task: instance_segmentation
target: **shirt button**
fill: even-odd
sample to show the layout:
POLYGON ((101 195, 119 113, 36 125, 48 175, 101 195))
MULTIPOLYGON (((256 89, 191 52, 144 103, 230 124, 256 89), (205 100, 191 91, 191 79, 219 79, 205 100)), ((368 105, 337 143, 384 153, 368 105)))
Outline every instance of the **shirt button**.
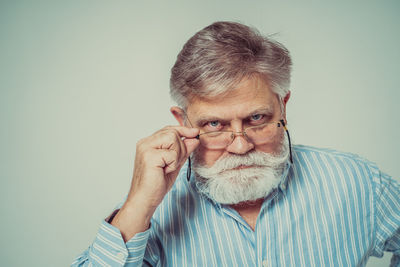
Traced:
POLYGON ((118 252, 116 255, 118 259, 123 260, 125 259, 125 255, 121 252, 118 252))
POLYGON ((281 185, 282 190, 286 190, 286 185, 284 184, 281 185))
POLYGON ((268 266, 267 261, 268 260, 264 260, 262 263, 263 267, 267 267, 268 266))

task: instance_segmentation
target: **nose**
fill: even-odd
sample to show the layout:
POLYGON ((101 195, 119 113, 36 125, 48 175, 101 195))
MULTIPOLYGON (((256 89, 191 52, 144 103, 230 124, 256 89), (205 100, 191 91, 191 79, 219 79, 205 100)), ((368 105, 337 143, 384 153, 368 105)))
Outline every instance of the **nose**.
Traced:
POLYGON ((228 152, 236 154, 246 154, 246 153, 254 148, 254 144, 248 141, 247 137, 241 132, 236 132, 238 133, 233 133, 233 138, 232 142, 226 149, 228 152))

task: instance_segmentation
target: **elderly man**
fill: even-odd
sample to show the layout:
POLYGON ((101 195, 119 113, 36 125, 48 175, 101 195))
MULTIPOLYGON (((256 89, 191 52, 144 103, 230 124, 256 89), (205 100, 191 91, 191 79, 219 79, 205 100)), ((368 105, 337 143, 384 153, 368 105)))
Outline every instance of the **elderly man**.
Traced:
POLYGON ((289 86, 290 82, 291 60, 287 49, 277 42, 262 36, 255 30, 239 23, 217 22, 196 33, 183 47, 172 70, 171 79, 171 95, 179 106, 170 109, 180 126, 169 126, 138 142, 131 188, 126 200, 102 224, 94 243, 74 261, 73 266, 261 266, 364 266, 371 255, 381 257, 385 251, 393 251, 392 266, 400 266, 400 185, 390 177, 379 170, 376 165, 355 155, 324 149, 296 145, 292 147, 286 124, 286 105, 290 97, 289 86))

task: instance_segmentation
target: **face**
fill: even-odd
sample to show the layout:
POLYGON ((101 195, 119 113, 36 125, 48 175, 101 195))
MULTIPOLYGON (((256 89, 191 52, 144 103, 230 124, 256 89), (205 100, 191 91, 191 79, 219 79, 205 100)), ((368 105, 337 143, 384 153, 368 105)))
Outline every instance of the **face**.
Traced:
MULTIPOLYGON (((245 128, 253 126, 266 121, 278 121, 285 118, 284 112, 287 99, 283 103, 284 110, 282 111, 281 105, 278 96, 274 93, 263 79, 256 77, 241 81, 235 90, 226 95, 216 97, 209 99, 195 97, 189 104, 187 111, 187 115, 193 127, 199 128, 203 132, 219 130, 228 130, 236 132, 242 132, 245 128)), ((242 135, 238 134, 233 140, 231 144, 224 149, 213 150, 202 146, 198 147, 196 152, 196 159, 200 161, 202 165, 210 167, 218 160, 233 154, 240 155, 244 155, 255 150, 272 154, 278 153, 281 147, 283 135, 278 135, 262 145, 255 145, 242 135)))
MULTIPOLYGON (((266 122, 277 122, 285 117, 285 108, 289 93, 283 100, 281 105, 279 99, 264 80, 257 78, 243 80, 234 91, 228 94, 210 99, 196 98, 190 101, 186 114, 192 126, 200 129, 200 133, 218 131, 232 131, 236 133, 231 143, 228 135, 227 142, 221 143, 228 145, 224 148, 221 144, 218 149, 212 149, 201 140, 200 145, 193 153, 192 168, 196 175, 196 184, 199 191, 220 204, 236 204, 261 199, 267 196, 280 183, 288 156, 288 144, 284 136, 283 127, 278 128, 275 123, 267 124, 277 128, 265 128, 266 122), (240 133, 247 128, 247 137, 240 133), (266 134, 269 138, 259 137, 266 134), (247 127, 252 127, 253 131, 247 127)), ((182 126, 185 122, 183 111, 176 107, 171 110, 182 126)))

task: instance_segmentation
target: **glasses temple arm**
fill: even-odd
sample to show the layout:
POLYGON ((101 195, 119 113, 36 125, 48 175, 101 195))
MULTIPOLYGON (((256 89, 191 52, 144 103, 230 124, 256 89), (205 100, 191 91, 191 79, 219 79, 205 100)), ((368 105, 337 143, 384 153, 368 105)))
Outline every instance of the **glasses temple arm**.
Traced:
POLYGON ((290 158, 290 162, 293 164, 292 150, 290 135, 285 123, 286 122, 282 119, 281 118, 280 122, 282 125, 286 133, 288 138, 289 148, 290 158))

